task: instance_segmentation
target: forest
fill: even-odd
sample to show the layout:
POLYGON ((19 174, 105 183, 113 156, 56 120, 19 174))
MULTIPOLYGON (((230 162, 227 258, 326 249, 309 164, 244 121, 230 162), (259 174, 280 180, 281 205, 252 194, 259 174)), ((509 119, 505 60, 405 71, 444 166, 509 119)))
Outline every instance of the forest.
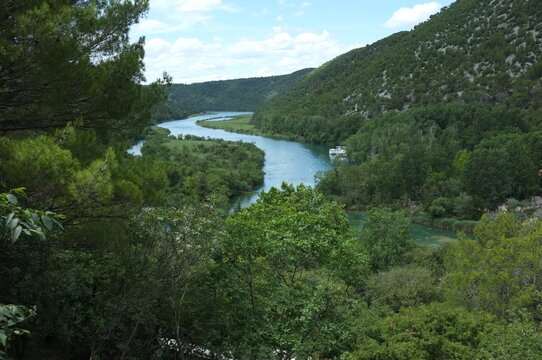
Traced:
POLYGON ((262 106, 265 102, 286 91, 299 81, 303 76, 314 69, 306 68, 286 75, 215 81, 209 81, 200 83, 186 84, 172 84, 168 91, 169 99, 168 104, 176 105, 186 109, 190 109, 193 112, 230 110, 243 111, 253 111, 262 106))
POLYGON ((540 191, 540 177, 538 171, 542 166, 542 139, 537 117, 533 118, 530 112, 519 108, 499 106, 490 108, 463 104, 443 104, 418 108, 399 113, 388 113, 380 117, 364 122, 359 131, 345 141, 348 151, 349 162, 338 162, 334 170, 324 175, 318 185, 319 189, 334 199, 343 202, 348 206, 374 206, 383 204, 406 206, 410 203, 421 203, 427 213, 434 217, 453 217, 477 220, 485 209, 494 209, 508 201, 528 200, 540 191))
POLYGON ((167 100, 168 75, 144 86, 144 39, 130 43, 127 30, 148 11, 148 1, 7 0, 0 3, 0 135, 0 360, 9 359, 367 359, 439 359, 536 360, 542 355, 542 223, 524 212, 511 211, 481 215, 473 234, 460 234, 457 242, 440 248, 418 247, 410 235, 411 215, 405 210, 380 206, 398 197, 423 202, 434 215, 478 216, 480 206, 492 207, 511 195, 531 194, 540 185, 530 170, 539 168, 540 154, 537 115, 533 108, 477 107, 468 104, 438 105, 391 114, 353 126, 347 145, 352 159, 321 179, 319 188, 350 203, 371 204, 360 232, 350 227, 343 206, 311 187, 286 184, 261 193, 255 204, 228 212, 230 196, 252 189, 262 182, 263 154, 252 145, 184 136, 172 137, 167 130, 154 126, 153 111, 167 100), (351 170, 363 175, 364 191, 349 185, 351 170), (145 139, 141 157, 126 153, 136 139, 145 139), (482 195, 476 192, 480 183, 493 175, 482 195), (487 165, 497 160, 499 173, 487 165))

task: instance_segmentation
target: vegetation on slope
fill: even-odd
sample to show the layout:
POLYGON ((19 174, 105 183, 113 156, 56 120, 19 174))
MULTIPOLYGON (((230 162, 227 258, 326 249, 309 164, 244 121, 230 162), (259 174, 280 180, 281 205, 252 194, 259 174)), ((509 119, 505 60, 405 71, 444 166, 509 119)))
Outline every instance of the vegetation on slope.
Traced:
POLYGON ((264 102, 282 93, 295 84, 305 75, 313 69, 303 69, 287 75, 217 81, 212 81, 200 83, 188 84, 173 84, 169 90, 170 101, 194 112, 209 111, 219 111, 223 110, 228 111, 253 111, 260 107, 264 102))
POLYGON ((251 122, 252 118, 252 114, 248 114, 244 115, 235 116, 234 118, 225 120, 201 120, 197 121, 197 125, 204 127, 215 129, 221 129, 230 132, 240 133, 244 134, 280 138, 285 138, 289 139, 288 137, 265 132, 258 128, 251 122))
POLYGON ((266 131, 296 135, 307 141, 333 143, 341 142, 357 131, 364 120, 377 117, 387 111, 403 111, 410 108, 443 103, 472 103, 483 107, 498 104, 534 109, 541 108, 542 74, 542 5, 539 1, 517 0, 459 0, 410 32, 398 33, 364 48, 354 50, 335 59, 312 72, 290 90, 266 103, 254 116, 254 123, 266 131))
POLYGON ((152 120, 154 124, 172 120, 177 120, 185 118, 190 115, 189 111, 171 101, 167 101, 158 105, 153 109, 152 116, 152 120))

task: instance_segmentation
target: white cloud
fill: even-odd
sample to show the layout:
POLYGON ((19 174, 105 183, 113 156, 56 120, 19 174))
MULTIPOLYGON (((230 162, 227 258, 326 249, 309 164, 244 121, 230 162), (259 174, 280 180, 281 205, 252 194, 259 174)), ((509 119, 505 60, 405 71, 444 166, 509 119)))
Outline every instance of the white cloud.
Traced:
POLYGON ((153 34, 160 34, 184 30, 189 28, 199 23, 205 23, 209 21, 211 17, 201 14, 195 14, 194 16, 188 17, 176 22, 176 24, 174 25, 169 24, 153 19, 144 20, 136 24, 130 29, 130 33, 132 38, 136 38, 140 36, 147 36, 153 34))
POLYGON ((138 33, 148 34, 153 33, 158 33, 163 32, 170 26, 157 20, 151 19, 148 20, 144 20, 139 23, 135 24, 132 28, 132 30, 138 33))
POLYGON ((300 60, 296 58, 287 57, 283 57, 280 61, 277 62, 277 66, 281 68, 295 66, 300 66, 300 60))
POLYGON ((179 38, 174 41, 169 41, 157 38, 149 40, 145 45, 146 54, 145 58, 147 79, 151 81, 160 76, 166 70, 173 78, 175 83, 186 83, 247 77, 262 76, 289 73, 307 67, 315 67, 355 47, 353 46, 343 46, 333 39, 330 33, 324 30, 320 33, 308 32, 294 33, 288 32, 285 27, 275 27, 265 38, 243 38, 231 43, 226 44, 222 41, 215 41, 205 42, 197 38, 179 38))
POLYGON ((409 26, 413 26, 428 19, 431 15, 439 11, 442 7, 441 3, 435 2, 430 2, 428 3, 418 4, 411 8, 404 7, 394 12, 390 19, 387 20, 382 26, 389 28, 397 28, 409 26))
POLYGON ((169 10, 174 9, 179 12, 190 13, 195 13, 218 11, 220 10, 225 11, 234 11, 237 9, 232 5, 226 4, 221 0, 151 0, 151 6, 157 8, 164 10, 169 10))
POLYGON ((220 10, 232 11, 234 9, 229 5, 227 5, 222 2, 222 0, 186 0, 182 1, 177 1, 181 3, 177 7, 178 10, 182 12, 208 12, 220 10))
POLYGON ((295 13, 292 15, 295 17, 300 17, 305 15, 305 12, 303 11, 299 11, 295 13))
POLYGON ((159 34, 185 30, 199 24, 208 24, 213 17, 211 13, 218 11, 223 11, 234 12, 239 10, 232 5, 224 3, 222 0, 151 0, 151 5, 163 15, 157 19, 146 19, 135 25, 131 28, 130 35, 132 39, 153 34, 159 34))
POLYGON ((276 17, 276 21, 280 22, 284 21, 284 17, 283 15, 279 15, 276 17))
POLYGON ((313 5, 309 2, 305 2, 301 4, 301 8, 305 8, 310 6, 313 5))
POLYGON ((282 7, 295 7, 295 3, 294 2, 290 2, 286 0, 278 0, 278 4, 282 7))

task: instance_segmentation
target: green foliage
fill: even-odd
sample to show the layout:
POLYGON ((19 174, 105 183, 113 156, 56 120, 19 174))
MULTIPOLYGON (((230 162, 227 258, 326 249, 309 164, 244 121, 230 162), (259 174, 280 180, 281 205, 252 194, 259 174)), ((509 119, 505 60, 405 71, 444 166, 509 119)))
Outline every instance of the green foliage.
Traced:
POLYGON ((259 129, 254 126, 251 122, 252 116, 251 114, 242 115, 236 116, 232 119, 222 120, 218 121, 212 120, 207 120, 197 121, 197 125, 204 127, 216 129, 221 129, 230 132, 232 132, 253 135, 266 136, 270 137, 270 134, 265 133, 259 129))
POLYGON ((22 184, 27 188, 31 198, 50 203, 55 199, 64 195, 67 191, 67 184, 72 181, 75 174, 79 167, 78 161, 73 158, 70 152, 56 145, 53 138, 45 136, 37 136, 39 137, 20 140, 11 140, 7 138, 0 139, 0 155, 3 160, 0 164, 0 171, 3 175, 3 182, 9 188, 13 188, 22 184))
POLYGON ((345 356, 346 359, 388 359, 421 360, 476 359, 484 333, 492 329, 496 320, 494 316, 484 312, 469 312, 464 309, 451 307, 447 304, 435 302, 430 304, 411 308, 405 308, 398 313, 379 318, 375 322, 361 323, 357 330, 356 350, 345 356))
POLYGON ((454 176, 461 178, 465 170, 466 165, 468 164, 470 159, 471 154, 467 149, 463 149, 459 151, 458 151, 453 161, 452 165, 454 172, 454 176))
POLYGON ((9 193, 0 193, 0 232, 2 235, 2 242, 0 246, 6 246, 10 242, 15 243, 22 234, 29 236, 38 236, 43 239, 45 238, 45 232, 52 230, 54 225, 63 228, 60 220, 64 217, 49 211, 38 211, 33 209, 20 207, 17 195, 21 197, 27 197, 23 188, 12 189, 9 193))
POLYGON ((308 74, 289 90, 269 101, 253 115, 253 124, 263 132, 294 137, 302 140, 333 145, 346 142, 350 162, 338 163, 337 170, 323 179, 319 188, 331 198, 357 208, 385 204, 408 205, 410 201, 421 201, 432 217, 456 217, 475 220, 485 208, 494 209, 509 197, 524 199, 530 197, 540 189, 537 173, 540 163, 539 146, 529 140, 529 134, 540 130, 540 78, 533 75, 538 73, 542 39, 533 35, 542 31, 542 6, 526 0, 505 0, 496 5, 469 0, 456 2, 410 32, 398 33, 367 46, 342 55, 308 74), (437 198, 458 199, 459 204, 452 209, 441 204, 431 204, 437 198), (492 143, 485 146, 481 144, 484 139, 492 143))
POLYGON ((0 304, 0 359, 3 360, 7 359, 7 353, 1 349, 6 349, 7 351, 10 342, 14 336, 30 335, 29 331, 18 327, 19 324, 31 317, 36 315, 36 310, 27 308, 23 306, 10 304, 6 305, 4 304, 0 304))
POLYGON ((404 254, 416 247, 411 234, 409 215, 403 211, 392 211, 389 209, 379 208, 369 211, 367 216, 363 222, 362 231, 360 235, 361 240, 369 255, 371 269, 376 272, 385 270, 393 266, 400 265, 404 254))
POLYGON ((542 268, 539 260, 542 255, 541 251, 540 234, 542 230, 542 224, 538 221, 531 221, 524 223, 511 213, 499 213, 493 221, 485 214, 475 229, 475 239, 471 239, 464 236, 460 237, 457 244, 451 247, 447 255, 447 265, 448 273, 445 278, 446 288, 446 298, 451 302, 475 310, 483 310, 505 317, 509 311, 526 309, 540 316, 541 307, 542 285, 541 280, 542 268))
POLYGON ((439 300, 440 296, 439 290, 430 270, 422 267, 412 266, 406 266, 392 268, 388 271, 379 273, 374 275, 368 279, 365 290, 368 303, 374 306, 385 306, 389 307, 394 311, 398 311, 404 307, 408 307, 430 303, 434 301, 439 300))
POLYGON ((253 111, 260 107, 264 102, 284 92, 295 84, 305 75, 314 69, 303 69, 287 75, 275 76, 256 78, 241 79, 196 83, 187 85, 183 84, 173 84, 169 90, 169 105, 180 106, 195 112, 210 111, 253 111))
POLYGON ((118 358, 125 357, 148 359, 164 351, 162 339, 176 339, 183 346, 182 351, 190 352, 190 344, 200 343, 206 332, 197 325, 206 318, 206 310, 200 305, 209 289, 203 284, 212 266, 211 258, 217 246, 222 221, 214 209, 209 207, 179 209, 145 209, 128 221, 108 220, 68 227, 62 237, 50 237, 50 243, 30 240, 17 242, 6 252, 1 254, 3 267, 0 271, 0 286, 7 291, 1 293, 2 298, 17 303, 33 303, 39 310, 39 317, 29 325, 33 340, 26 345, 26 352, 30 358, 43 358, 45 353, 52 358, 118 358))
POLYGON ((146 142, 142 148, 142 163, 160 164, 167 177, 167 184, 170 204, 209 201, 213 201, 218 206, 223 208, 227 207, 229 198, 243 192, 250 191, 256 186, 261 184, 263 180, 263 171, 264 153, 253 144, 238 142, 229 142, 221 140, 211 140, 188 135, 180 138, 168 137, 169 130, 158 127, 152 127, 146 130, 146 142))
MULTIPOLYGON (((2 234, 0 245, 1 260, 4 253, 9 251, 22 234, 30 237, 37 236, 45 240, 45 232, 52 230, 54 225, 63 228, 62 224, 59 221, 63 216, 47 211, 38 211, 33 209, 20 207, 18 197, 27 197, 23 188, 12 189, 9 193, 0 193, 0 234, 2 234)), ((0 359, 7 359, 7 353, 3 350, 8 350, 15 336, 30 335, 30 331, 19 327, 19 324, 36 315, 36 307, 30 308, 20 305, 9 304, 7 305, 0 303, 0 359)))
POLYGON ((539 358, 542 353, 542 330, 539 322, 536 322, 524 314, 519 315, 509 323, 505 324, 500 324, 489 331, 485 332, 481 337, 481 344, 478 357, 481 359, 496 360, 535 360, 539 358))
POLYGON ((0 122, 2 131, 28 130, 62 128, 68 122, 82 117, 86 127, 99 129, 102 136, 106 136, 106 130, 115 129, 118 134, 128 134, 141 129, 150 119, 150 108, 164 97, 160 86, 168 79, 161 80, 147 87, 142 87, 143 75, 143 39, 133 44, 129 42, 128 30, 148 10, 148 0, 116 1, 53 1, 35 0, 22 2, 9 0, 0 4, 0 17, 5 20, 0 31, 0 61, 2 90, 0 94, 0 122))
POLYGON ((352 161, 338 164, 335 171, 325 175, 318 187, 328 195, 338 197, 346 204, 356 207, 386 204, 408 205, 411 200, 423 202, 426 209, 433 218, 446 217, 458 217, 464 219, 477 219, 484 208, 495 208, 509 197, 524 199, 536 193, 540 187, 537 168, 541 161, 540 132, 530 130, 526 125, 528 114, 521 110, 502 107, 482 108, 471 105, 447 104, 409 110, 399 114, 387 114, 373 120, 365 121, 358 133, 347 140, 348 157, 352 161))
POLYGON ((231 216, 226 223, 229 237, 224 244, 223 273, 227 274, 223 298, 227 300, 225 308, 231 313, 222 324, 232 331, 228 337, 233 355, 266 358, 318 355, 323 357, 336 356, 339 349, 341 335, 345 330, 341 324, 353 299, 345 298, 344 292, 349 282, 363 278, 367 272, 366 259, 359 246, 352 236, 345 214, 337 204, 324 201, 321 195, 302 185, 297 188, 284 184, 280 190, 273 188, 268 193, 262 193, 256 203, 231 216))
POLYGON ((157 106, 153 109, 152 117, 153 123, 158 123, 170 120, 176 120, 185 118, 189 116, 189 112, 182 107, 173 102, 169 101, 161 104, 157 106))
MULTIPOLYGON (((170 78, 142 87, 143 41, 130 45, 127 30, 148 9, 146 0, 118 1, 8 0, 0 3, 0 126, 10 137, 0 137, 0 304, 0 315, 0 357, 40 359, 278 358, 411 359, 536 359, 540 353, 541 225, 526 212, 481 219, 473 240, 463 237, 446 251, 416 248, 410 237, 409 214, 377 208, 369 213, 360 239, 352 233, 342 208, 308 187, 284 185, 261 195, 259 201, 227 218, 210 203, 226 206, 228 198, 262 183, 263 154, 251 144, 231 143, 187 136, 177 140, 158 127, 148 128, 142 157, 125 155, 126 146, 115 140, 136 133, 149 122, 153 105, 165 98, 162 87, 170 78), (439 281, 443 277, 446 303, 441 305, 439 281)), ((302 71, 288 76, 190 85, 199 105, 209 108, 250 109, 268 96, 281 109, 264 108, 254 119, 259 128, 320 142, 347 142, 349 159, 320 180, 321 189, 353 206, 418 201, 444 226, 473 226, 444 216, 470 217, 511 197, 523 200, 539 189, 538 169, 542 166, 542 137, 539 133, 539 56, 540 4, 534 1, 505 1, 494 5, 462 0, 410 33, 401 33, 345 55, 313 72, 302 71), (221 91, 223 95, 202 100, 196 89, 221 91), (302 78, 289 99, 275 95, 302 78), (481 17, 492 11, 483 21, 473 17, 465 28, 465 14, 481 17), (471 46, 465 47, 461 34, 472 34, 471 46), (427 41, 438 30, 441 40, 427 41), (432 104, 459 101, 467 104, 432 104)), ((155 110, 155 120, 181 115, 176 101, 155 110)))

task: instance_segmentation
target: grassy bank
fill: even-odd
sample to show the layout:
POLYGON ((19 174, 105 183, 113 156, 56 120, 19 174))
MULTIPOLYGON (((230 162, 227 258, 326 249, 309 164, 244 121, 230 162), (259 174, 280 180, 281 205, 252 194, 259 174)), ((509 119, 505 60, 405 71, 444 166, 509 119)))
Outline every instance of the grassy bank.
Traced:
POLYGON ((245 114, 236 116, 232 119, 217 121, 209 120, 205 120, 197 121, 197 125, 208 128, 216 129, 220 129, 225 131, 244 134, 251 135, 263 136, 273 138, 283 139, 288 140, 295 140, 290 137, 268 133, 261 130, 262 129, 257 128, 251 123, 252 115, 250 114, 245 114))

